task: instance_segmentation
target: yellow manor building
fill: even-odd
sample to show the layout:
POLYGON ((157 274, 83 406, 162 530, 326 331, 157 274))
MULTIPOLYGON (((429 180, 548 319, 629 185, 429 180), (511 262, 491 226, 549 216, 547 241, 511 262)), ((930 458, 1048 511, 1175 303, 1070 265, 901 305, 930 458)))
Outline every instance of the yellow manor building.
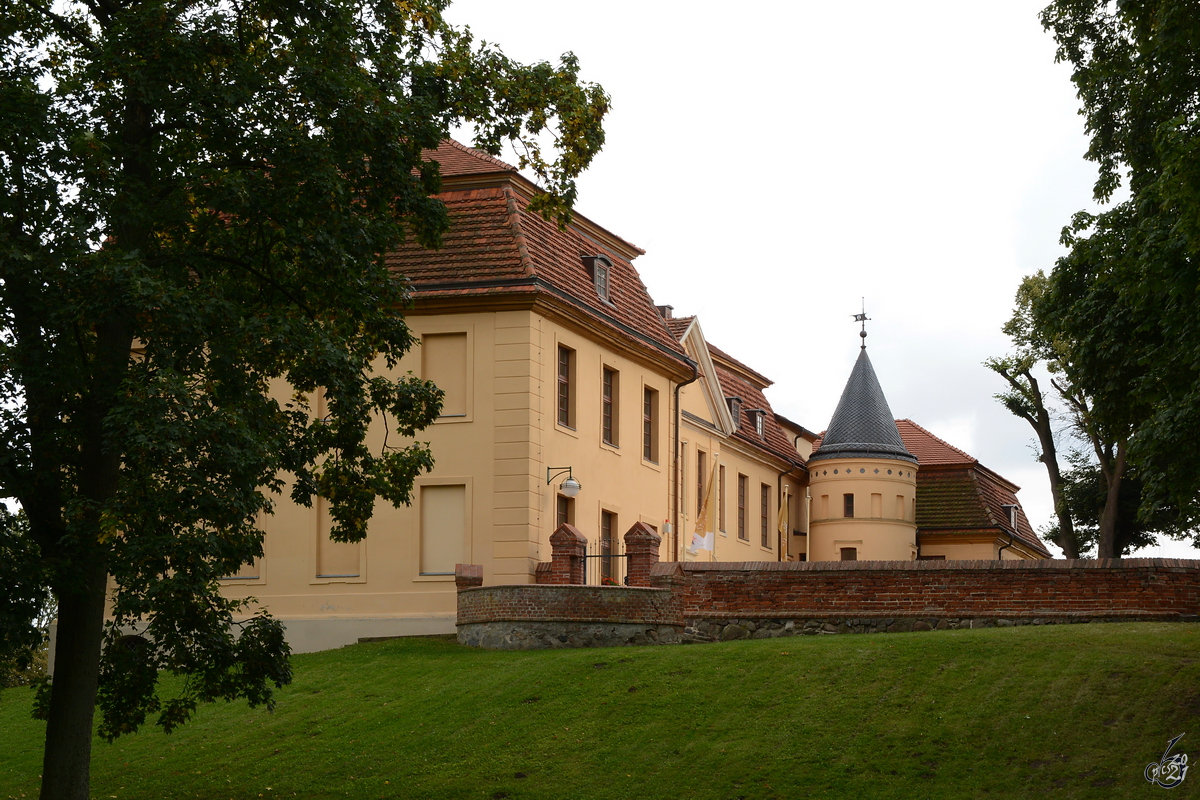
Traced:
MULTIPOLYGON (((410 280, 413 305, 405 319, 420 342, 397 368, 433 380, 446 392, 441 417, 420 435, 431 444, 436 468, 417 480, 410 508, 378 503, 367 540, 350 544, 330 541, 328 511, 319 503, 308 509, 283 500, 265 524, 264 556, 223 582, 229 596, 253 597, 286 624, 290 644, 297 653, 342 645, 364 637, 453 632, 456 612, 455 563, 481 564, 486 584, 534 583, 537 563, 550 560, 549 537, 561 522, 570 522, 589 539, 588 582, 621 582, 623 536, 634 523, 643 522, 662 535, 660 559, 738 561, 1048 558, 1014 497, 1018 488, 913 423, 893 420, 864 348, 824 438, 773 412, 765 396, 770 380, 706 341, 698 318, 675 318, 669 306, 655 306, 631 262, 643 251, 578 214, 564 230, 527 208, 537 188, 506 163, 452 141, 428 155, 440 164, 451 227, 438 251, 408 245, 390 256, 396 270, 410 280)), ((381 446, 387 433, 381 420, 371 434, 381 446)))

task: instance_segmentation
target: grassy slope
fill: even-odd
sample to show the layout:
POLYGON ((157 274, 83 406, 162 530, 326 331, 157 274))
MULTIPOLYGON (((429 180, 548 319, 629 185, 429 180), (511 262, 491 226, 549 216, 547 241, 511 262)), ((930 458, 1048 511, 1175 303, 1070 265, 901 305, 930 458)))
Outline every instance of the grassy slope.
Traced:
MULTIPOLYGON (((169 737, 152 729, 94 749, 93 794, 98 798, 536 798, 1021 797, 1112 797, 1159 792, 1141 777, 1145 763, 1157 760, 1170 737, 1187 732, 1177 749, 1200 758, 1200 625, 1122 624, 860 636, 805 637, 701 646, 503 653, 468 650, 446 640, 413 638, 295 657, 295 684, 283 692, 273 715, 236 705, 206 706, 197 719, 169 737)), ((21 688, 0 694, 0 797, 36 797, 43 726, 28 719, 29 692, 21 688)), ((1171 796, 1200 796, 1200 773, 1171 796)))

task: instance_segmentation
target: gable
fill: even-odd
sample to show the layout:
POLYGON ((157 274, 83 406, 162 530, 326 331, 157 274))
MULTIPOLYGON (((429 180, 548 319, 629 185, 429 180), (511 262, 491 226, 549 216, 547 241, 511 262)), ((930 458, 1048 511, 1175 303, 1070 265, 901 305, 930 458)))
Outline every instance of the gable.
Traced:
POLYGON ((670 320, 672 332, 682 330, 681 343, 688 356, 697 364, 698 379, 682 388, 680 401, 682 410, 694 418, 706 423, 725 435, 730 435, 734 430, 734 423, 725 399, 716 367, 713 362, 699 322, 694 316, 682 320, 670 320))

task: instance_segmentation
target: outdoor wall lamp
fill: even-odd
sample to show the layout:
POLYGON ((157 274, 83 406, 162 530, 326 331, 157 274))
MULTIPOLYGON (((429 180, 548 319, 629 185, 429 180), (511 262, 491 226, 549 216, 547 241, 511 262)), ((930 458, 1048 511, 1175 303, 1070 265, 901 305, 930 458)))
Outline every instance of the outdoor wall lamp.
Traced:
POLYGON ((580 493, 582 486, 572 475, 572 467, 568 466, 566 467, 547 467, 547 483, 548 486, 554 478, 565 473, 568 476, 559 487, 562 493, 569 498, 574 498, 580 493))

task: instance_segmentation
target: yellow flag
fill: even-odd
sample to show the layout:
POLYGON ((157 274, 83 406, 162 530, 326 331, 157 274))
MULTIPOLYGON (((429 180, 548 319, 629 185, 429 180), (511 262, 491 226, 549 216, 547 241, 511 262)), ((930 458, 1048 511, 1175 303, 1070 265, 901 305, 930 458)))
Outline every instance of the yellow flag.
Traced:
POLYGON ((686 556, 694 556, 699 552, 705 550, 712 552, 715 547, 714 525, 712 524, 712 516, 713 510, 711 502, 718 471, 718 460, 714 454, 713 467, 696 520, 695 529, 690 545, 685 549, 685 560, 690 560, 686 556))
POLYGON ((780 547, 781 560, 786 561, 789 559, 789 538, 788 534, 789 524, 789 506, 790 496, 785 487, 781 501, 777 523, 777 530, 780 537, 779 541, 780 547))

